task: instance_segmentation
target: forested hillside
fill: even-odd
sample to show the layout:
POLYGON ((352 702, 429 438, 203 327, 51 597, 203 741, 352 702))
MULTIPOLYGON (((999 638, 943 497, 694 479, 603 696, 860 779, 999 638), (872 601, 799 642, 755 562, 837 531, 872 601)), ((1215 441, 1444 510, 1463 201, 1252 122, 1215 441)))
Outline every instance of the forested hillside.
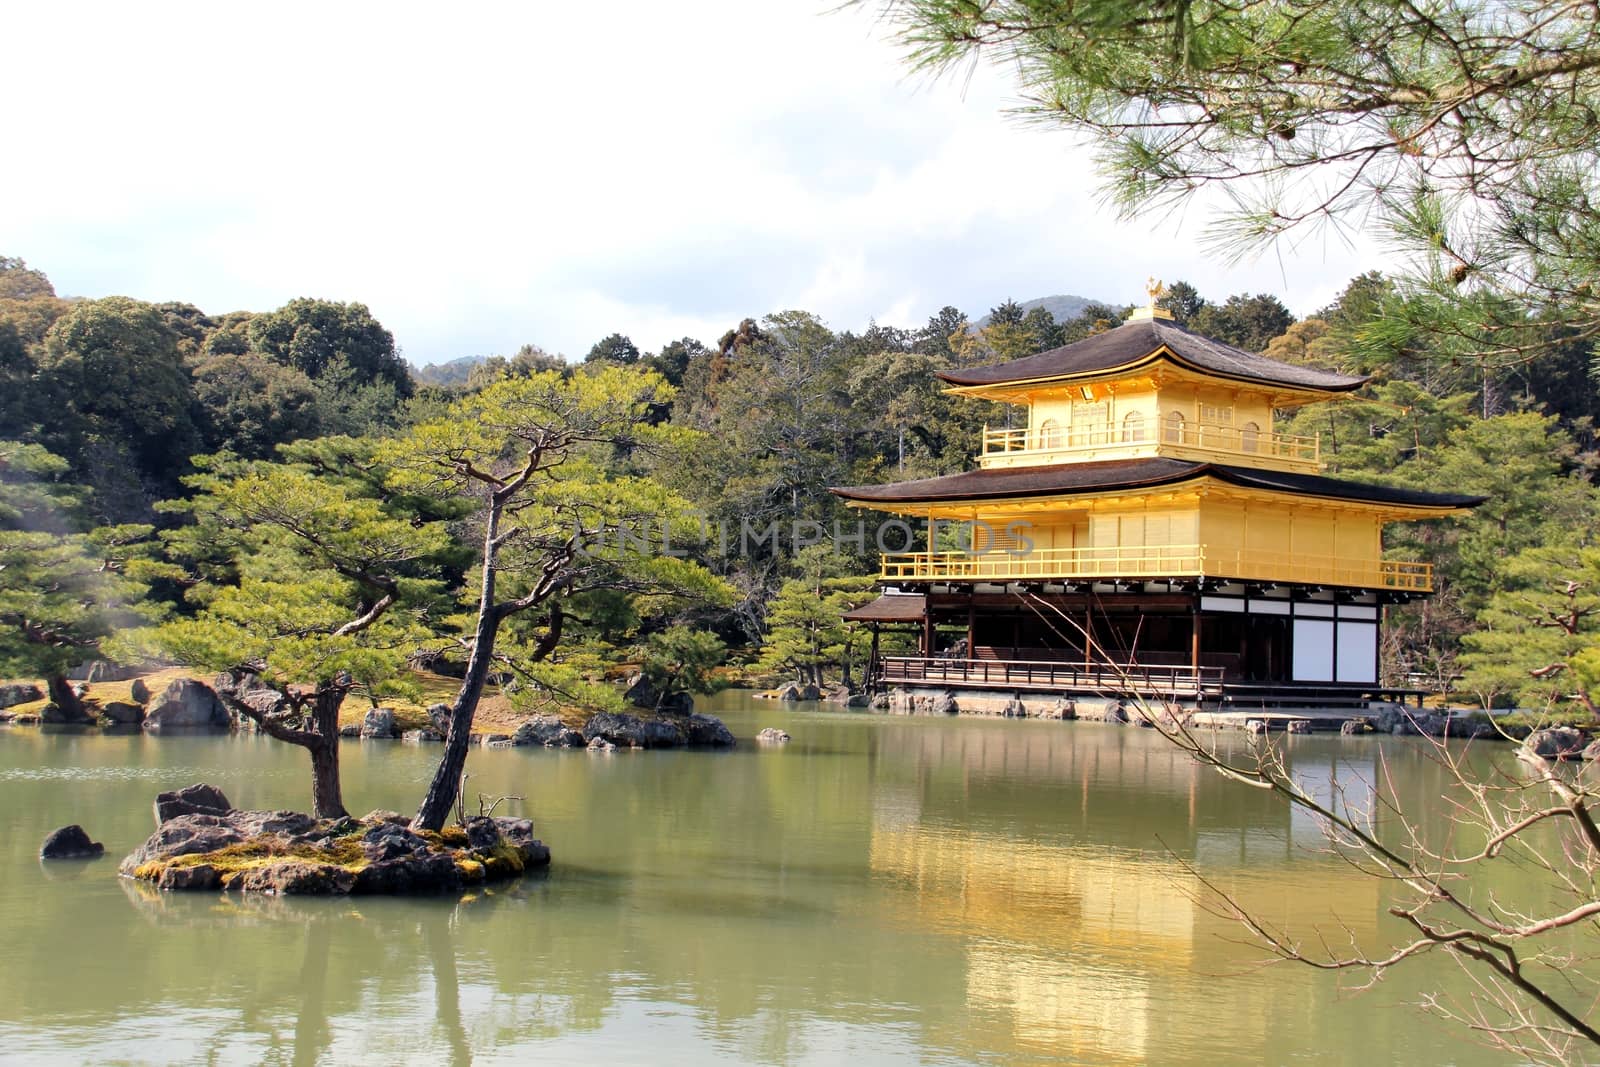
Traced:
MULTIPOLYGON (((933 475, 970 467, 984 424, 1003 425, 1011 412, 942 393, 938 370, 1018 358, 1116 326, 1129 309, 1087 302, 1068 320, 1009 301, 980 315, 946 306, 916 330, 870 324, 841 330, 800 309, 741 320, 716 339, 684 338, 647 353, 619 333, 599 339, 581 362, 569 363, 530 344, 511 354, 435 368, 434 385, 414 381, 387 331, 363 305, 301 298, 275 310, 212 315, 184 302, 58 298, 46 275, 13 258, 0 264, 0 675, 45 675, 145 623, 204 618, 226 591, 249 587, 269 542, 230 541, 216 504, 239 484, 311 487, 324 483, 414 529, 445 523, 450 541, 407 559, 393 579, 427 592, 407 607, 408 638, 435 660, 460 659, 483 520, 465 498, 444 500, 404 477, 407 449, 443 448, 443 429, 496 382, 582 383, 587 404, 601 385, 645 413, 643 431, 575 444, 574 459, 547 474, 633 518, 632 547, 685 552, 719 580, 689 596, 680 580, 668 596, 639 576, 551 598, 540 611, 508 622, 498 653, 548 698, 605 701, 593 684, 620 661, 645 662, 667 688, 725 654, 774 674, 838 677, 861 655, 836 613, 871 594, 874 538, 848 539, 861 515, 841 506, 826 487, 933 475), (38 578, 78 571, 98 578, 75 597, 46 597, 38 578), (833 540, 836 522, 847 538, 830 551, 806 543, 833 540)), ((1339 476, 1490 496, 1473 516, 1399 530, 1392 548, 1438 567, 1439 596, 1396 611, 1384 652, 1387 681, 1462 688, 1487 700, 1589 704, 1600 661, 1594 646, 1597 502, 1594 421, 1600 409, 1588 342, 1530 320, 1521 327, 1539 342, 1489 356, 1430 326, 1424 308, 1377 272, 1353 279, 1335 303, 1298 322, 1274 296, 1205 294, 1179 281, 1162 301, 1187 328, 1283 360, 1372 377, 1353 400, 1315 406, 1286 420, 1289 432, 1321 434, 1323 456, 1339 476)), ((334 551, 316 589, 291 595, 341 601, 357 617, 380 596, 334 551)), ((578 512, 549 503, 551 521, 513 549, 545 552, 578 512)))

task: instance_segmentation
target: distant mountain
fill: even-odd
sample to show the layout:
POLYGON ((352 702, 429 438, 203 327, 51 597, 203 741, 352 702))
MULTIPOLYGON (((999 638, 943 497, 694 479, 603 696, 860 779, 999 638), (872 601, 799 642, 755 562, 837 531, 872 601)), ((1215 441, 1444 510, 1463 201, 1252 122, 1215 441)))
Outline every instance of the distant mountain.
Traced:
MULTIPOLYGON (((1111 303, 1107 301, 1099 301, 1075 295, 1062 294, 1036 298, 1019 302, 1025 312, 1036 307, 1046 307, 1058 323, 1076 318, 1092 303, 1111 303)), ((989 316, 986 315, 977 321, 976 326, 981 328, 989 324, 989 316)))
POLYGON ((420 368, 412 367, 412 377, 418 384, 441 386, 451 386, 464 385, 473 369, 484 361, 486 357, 480 356, 465 356, 440 364, 434 364, 420 368))

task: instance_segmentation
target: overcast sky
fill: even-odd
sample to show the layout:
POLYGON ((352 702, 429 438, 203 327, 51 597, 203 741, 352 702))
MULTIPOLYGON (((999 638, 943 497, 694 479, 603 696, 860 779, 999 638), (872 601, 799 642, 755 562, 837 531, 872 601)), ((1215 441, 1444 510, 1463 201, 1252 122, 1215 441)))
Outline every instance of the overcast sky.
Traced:
POLYGON ((189 301, 212 313, 271 309, 298 295, 366 302, 415 364, 510 351, 527 341, 580 358, 604 334, 625 332, 647 351, 684 334, 712 341, 740 318, 788 308, 810 309, 841 330, 877 321, 916 326, 946 303, 977 317, 999 301, 1068 292, 1119 303, 1141 299, 1146 276, 1187 279, 1213 299, 1243 290, 1275 292, 1299 315, 1325 304, 1352 274, 1380 265, 1371 251, 1322 240, 1232 269, 1203 249, 1200 214, 1120 223, 1099 205, 1087 152, 1068 138, 1005 117, 1013 89, 997 71, 938 81, 909 76, 866 12, 829 13, 834 0, 576 4, 79 4, 55 0, 9 8, 0 53, 9 84, 7 159, 0 182, 0 250, 48 273, 61 294, 189 301))

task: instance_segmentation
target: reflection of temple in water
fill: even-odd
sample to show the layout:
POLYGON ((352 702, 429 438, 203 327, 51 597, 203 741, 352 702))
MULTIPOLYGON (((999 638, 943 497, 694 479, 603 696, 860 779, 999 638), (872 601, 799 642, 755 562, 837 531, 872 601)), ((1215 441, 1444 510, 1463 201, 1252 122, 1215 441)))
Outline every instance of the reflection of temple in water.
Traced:
MULTIPOLYGON (((1184 865, 1188 863, 1253 915, 1308 935, 1314 924, 1369 941, 1375 935, 1381 904, 1378 884, 1337 862, 1305 863, 1325 842, 1317 826, 1195 764, 1154 737, 1136 732, 1078 747, 1059 735, 1043 746, 1019 723, 1006 730, 907 730, 895 740, 909 744, 918 782, 884 781, 896 769, 880 766, 874 792, 870 863, 874 874, 900 889, 889 919, 964 945, 968 1007, 1007 1021, 1019 1051, 1098 1063, 1162 1062, 1175 1056, 1166 1036, 1177 1026, 1227 1028, 1229 1045, 1243 1060, 1270 1056, 1271 1034, 1306 990, 1248 976, 1266 956, 1265 949, 1238 943, 1245 935, 1184 865), (1234 977, 1198 974, 1198 961, 1215 968, 1220 946, 1234 977), (939 780, 933 768, 962 767, 960 779, 939 780)), ((1342 779, 1353 804, 1364 798, 1371 771, 1325 757, 1297 764, 1316 796, 1327 799, 1342 779)), ((960 1035, 946 1034, 959 1053, 960 1035)))

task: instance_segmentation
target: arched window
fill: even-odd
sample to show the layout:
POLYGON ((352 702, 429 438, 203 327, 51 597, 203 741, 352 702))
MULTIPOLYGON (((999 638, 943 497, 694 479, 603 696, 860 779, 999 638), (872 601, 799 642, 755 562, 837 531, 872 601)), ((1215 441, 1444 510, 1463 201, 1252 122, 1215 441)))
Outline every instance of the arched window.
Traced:
POLYGON ((1253 421, 1248 421, 1240 429, 1240 447, 1243 452, 1258 452, 1260 431, 1258 424, 1253 421))
POLYGON ((1039 445, 1040 449, 1057 449, 1063 446, 1061 427, 1055 419, 1046 419, 1040 425, 1038 431, 1039 445))
POLYGON ((1122 435, 1122 441, 1126 443, 1143 441, 1144 437, 1144 417, 1142 413, 1137 411, 1131 411, 1123 418, 1122 435))
POLYGON ((1165 416, 1163 428, 1163 440, 1168 443, 1183 443, 1185 417, 1180 412, 1172 411, 1165 416))

